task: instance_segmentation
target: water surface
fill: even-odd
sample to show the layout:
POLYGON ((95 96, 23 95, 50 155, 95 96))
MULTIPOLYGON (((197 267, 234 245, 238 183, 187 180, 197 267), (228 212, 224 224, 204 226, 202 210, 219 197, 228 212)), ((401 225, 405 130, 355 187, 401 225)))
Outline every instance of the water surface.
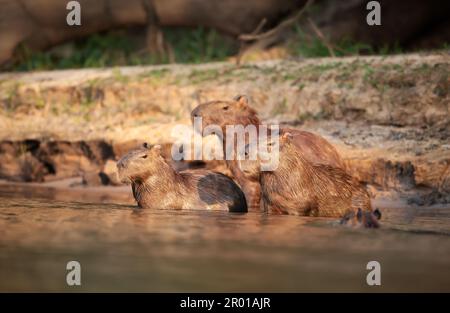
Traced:
POLYGON ((429 216, 415 213, 414 218, 395 220, 395 214, 388 215, 383 228, 378 230, 350 229, 336 225, 334 220, 258 214, 233 214, 214 212, 192 212, 135 210, 134 206, 105 203, 82 203, 82 193, 76 201, 49 200, 34 193, 31 198, 4 188, 0 192, 0 291, 200 291, 222 292, 241 291, 450 291, 450 227, 448 210, 439 210, 429 216), (82 270, 82 287, 70 287, 66 285, 66 263, 72 260, 80 261, 82 270), (369 287, 366 283, 366 264, 373 260, 380 262, 382 269, 382 287, 369 287))

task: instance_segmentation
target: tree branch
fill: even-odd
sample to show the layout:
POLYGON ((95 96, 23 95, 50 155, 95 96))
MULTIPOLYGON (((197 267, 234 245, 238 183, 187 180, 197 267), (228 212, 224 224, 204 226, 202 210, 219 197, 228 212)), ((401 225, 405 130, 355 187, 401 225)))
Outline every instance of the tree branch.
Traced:
POLYGON ((309 23, 312 29, 316 34, 317 36, 327 48, 329 52, 329 54, 333 57, 337 56, 336 55, 332 46, 331 45, 320 30, 316 25, 312 19, 308 17, 307 20, 309 23))
POLYGON ((238 37, 239 40, 244 41, 250 41, 266 39, 269 37, 276 36, 280 32, 294 24, 301 18, 303 14, 312 4, 315 0, 308 0, 304 6, 297 12, 289 18, 283 21, 278 25, 270 30, 260 34, 253 33, 247 34, 243 34, 238 37))

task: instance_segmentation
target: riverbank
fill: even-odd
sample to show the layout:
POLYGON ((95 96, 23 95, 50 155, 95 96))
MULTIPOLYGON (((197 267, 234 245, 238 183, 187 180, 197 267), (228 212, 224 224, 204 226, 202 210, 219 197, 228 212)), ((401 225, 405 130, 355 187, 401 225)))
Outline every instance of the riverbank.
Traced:
MULTIPOLYGON (((172 128, 178 124, 190 124, 189 114, 193 107, 205 101, 217 99, 230 99, 237 94, 247 94, 264 122, 300 128, 321 134, 336 146, 346 162, 351 174, 369 185, 372 194, 393 191, 407 195, 413 203, 427 205, 450 203, 450 130, 449 55, 442 54, 384 56, 267 61, 236 66, 229 63, 132 67, 25 73, 10 73, 0 74, 0 178, 18 182, 51 182, 81 176, 86 186, 114 185, 115 160, 144 141, 162 144, 170 151, 172 128)), ((203 167, 227 172, 223 163, 182 162, 174 164, 177 168, 203 167)))

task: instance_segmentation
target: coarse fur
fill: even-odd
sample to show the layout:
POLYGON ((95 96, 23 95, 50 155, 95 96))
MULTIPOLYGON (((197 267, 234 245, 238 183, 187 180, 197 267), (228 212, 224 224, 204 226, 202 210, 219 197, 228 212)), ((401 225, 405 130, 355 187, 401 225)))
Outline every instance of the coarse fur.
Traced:
POLYGON ((120 159, 117 163, 119 178, 123 183, 131 183, 134 197, 139 207, 149 209, 169 209, 182 210, 186 209, 197 210, 220 210, 234 212, 247 212, 245 195, 236 183, 230 178, 222 174, 205 170, 190 170, 177 172, 165 161, 161 154, 160 146, 149 147, 146 143, 142 148, 131 151, 120 159))
MULTIPOLYGON (((217 125, 221 127, 223 135, 222 141, 224 149, 228 143, 225 142, 226 138, 226 125, 244 125, 242 126, 254 125, 258 128, 261 123, 256 111, 249 106, 247 97, 240 95, 229 101, 212 101, 201 104, 194 109, 191 113, 191 118, 201 117, 203 128, 209 125, 217 125)), ((310 132, 300 130, 284 128, 280 130, 280 135, 286 132, 292 133, 293 138, 293 142, 295 146, 302 150, 304 157, 309 161, 315 164, 322 164, 340 168, 345 170, 345 165, 335 148, 324 138, 310 132)), ((227 160, 227 165, 232 173, 234 178, 242 188, 247 198, 249 209, 253 211, 260 211, 260 187, 258 177, 249 178, 244 175, 240 169, 236 160, 227 160)), ((202 128, 196 130, 202 133, 202 128)))
POLYGON ((239 163, 242 170, 247 177, 259 177, 263 204, 266 210, 273 213, 307 216, 336 217, 342 218, 342 223, 348 223, 361 224, 366 227, 378 227, 378 220, 381 215, 378 210, 373 212, 369 195, 364 185, 352 177, 340 168, 322 164, 314 164, 307 160, 300 149, 294 145, 291 133, 285 133, 280 137, 279 152, 279 165, 274 171, 260 171, 260 160, 244 160, 239 163))

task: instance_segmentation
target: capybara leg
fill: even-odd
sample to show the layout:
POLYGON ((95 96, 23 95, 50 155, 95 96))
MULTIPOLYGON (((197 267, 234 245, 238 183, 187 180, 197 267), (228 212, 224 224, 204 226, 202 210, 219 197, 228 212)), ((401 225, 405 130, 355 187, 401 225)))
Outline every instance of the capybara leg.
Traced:
POLYGON ((261 197, 259 184, 249 181, 241 183, 241 187, 245 195, 249 212, 261 212, 261 197))
POLYGON ((246 189, 248 190, 244 190, 244 194, 245 194, 249 211, 256 212, 260 212, 262 211, 261 206, 261 199, 259 190, 251 189, 246 189))

